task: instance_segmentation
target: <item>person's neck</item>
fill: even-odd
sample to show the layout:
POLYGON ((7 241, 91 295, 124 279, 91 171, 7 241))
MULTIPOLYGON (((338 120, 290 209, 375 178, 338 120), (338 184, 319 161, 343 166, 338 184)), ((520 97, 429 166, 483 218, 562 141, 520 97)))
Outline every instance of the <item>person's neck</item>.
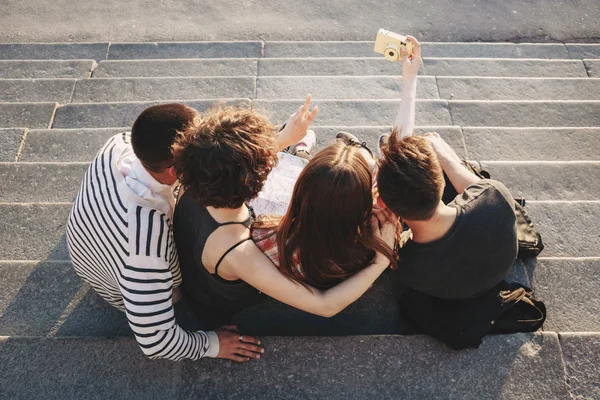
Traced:
POLYGON ((430 219, 417 221, 403 220, 410 227, 412 234, 412 241, 419 243, 428 243, 439 239, 446 235, 453 225, 457 217, 457 209, 446 205, 440 201, 440 202, 434 214, 430 219))
POLYGON ((165 171, 159 173, 148 170, 150 169, 144 168, 156 181, 164 185, 170 185, 174 184, 172 176, 165 171))
POLYGON ((243 204, 240 208, 217 208, 210 206, 206 207, 212 217, 218 222, 221 223, 233 221, 238 222, 242 222, 248 218, 249 214, 248 208, 243 204))

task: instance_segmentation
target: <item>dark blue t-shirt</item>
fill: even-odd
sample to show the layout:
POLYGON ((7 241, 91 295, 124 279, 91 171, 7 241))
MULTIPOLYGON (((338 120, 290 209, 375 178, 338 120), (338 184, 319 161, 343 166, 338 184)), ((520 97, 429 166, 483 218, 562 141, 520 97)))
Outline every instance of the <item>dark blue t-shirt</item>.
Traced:
POLYGON ((452 227, 442 238, 428 243, 418 243, 406 238, 399 253, 400 259, 398 269, 395 274, 401 283, 423 293, 436 297, 450 299, 464 299, 482 292, 492 287, 504 278, 510 270, 517 257, 518 247, 515 219, 514 200, 506 187, 498 181, 484 179, 471 185, 447 205, 457 209, 457 217, 452 227))

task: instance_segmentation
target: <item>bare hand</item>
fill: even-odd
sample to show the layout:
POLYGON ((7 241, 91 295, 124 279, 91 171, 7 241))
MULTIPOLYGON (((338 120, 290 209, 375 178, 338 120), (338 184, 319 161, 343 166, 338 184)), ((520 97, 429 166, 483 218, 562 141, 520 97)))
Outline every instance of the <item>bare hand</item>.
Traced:
POLYGON ((407 41, 413 43, 413 48, 411 54, 408 54, 406 47, 401 47, 400 51, 402 59, 402 74, 403 80, 412 79, 416 79, 419 69, 421 61, 421 46, 417 39, 412 36, 407 35, 407 41))
POLYGON ((294 144, 302 140, 306 134, 309 126, 312 121, 318 113, 318 107, 315 106, 313 110, 309 111, 312 98, 310 94, 306 98, 305 104, 301 105, 295 113, 290 116, 284 128, 279 135, 279 142, 281 149, 294 144))
POLYGON ((371 223, 374 235, 386 243, 389 247, 393 249, 395 245, 397 217, 388 208, 374 208, 371 223))
POLYGON ((430 144, 437 155, 440 162, 443 166, 449 162, 457 162, 462 165, 461 159, 445 140, 436 132, 429 132, 422 135, 430 144))
POLYGON ((260 340, 250 336, 240 334, 240 333, 235 325, 228 325, 216 329, 215 331, 219 339, 219 352, 216 358, 230 359, 237 362, 246 362, 250 360, 250 358, 259 359, 261 354, 264 353, 264 349, 259 346, 260 340))

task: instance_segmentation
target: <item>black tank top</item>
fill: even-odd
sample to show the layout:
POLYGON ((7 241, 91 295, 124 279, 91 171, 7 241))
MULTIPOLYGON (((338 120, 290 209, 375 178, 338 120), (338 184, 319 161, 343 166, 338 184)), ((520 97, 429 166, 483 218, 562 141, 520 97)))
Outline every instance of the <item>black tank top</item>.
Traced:
POLYGON ((243 222, 217 223, 205 207, 198 205, 188 193, 184 193, 175 207, 173 222, 174 238, 178 253, 182 277, 182 289, 195 306, 210 307, 235 311, 248 307, 261 301, 262 296, 258 290, 241 280, 232 281, 221 278, 218 274, 218 266, 226 254, 246 240, 243 240, 230 248, 221 258, 215 267, 215 274, 211 274, 202 263, 202 254, 208 237, 221 226, 232 224, 240 224, 249 228, 252 221, 252 216, 243 222))

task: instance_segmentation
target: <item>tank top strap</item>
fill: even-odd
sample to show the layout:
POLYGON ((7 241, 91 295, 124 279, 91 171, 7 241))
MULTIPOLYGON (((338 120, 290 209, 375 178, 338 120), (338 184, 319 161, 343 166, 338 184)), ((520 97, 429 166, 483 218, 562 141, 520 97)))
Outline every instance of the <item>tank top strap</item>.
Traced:
POLYGON ((246 238, 241 240, 229 248, 220 258, 215 266, 215 275, 219 276, 218 271, 218 269, 221 263, 226 256, 233 250, 243 243, 247 241, 252 239, 252 236, 246 238))

